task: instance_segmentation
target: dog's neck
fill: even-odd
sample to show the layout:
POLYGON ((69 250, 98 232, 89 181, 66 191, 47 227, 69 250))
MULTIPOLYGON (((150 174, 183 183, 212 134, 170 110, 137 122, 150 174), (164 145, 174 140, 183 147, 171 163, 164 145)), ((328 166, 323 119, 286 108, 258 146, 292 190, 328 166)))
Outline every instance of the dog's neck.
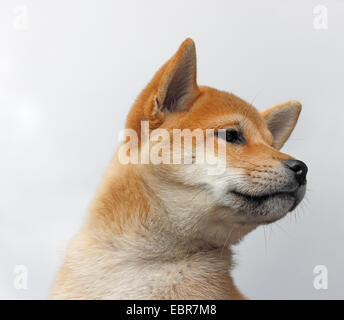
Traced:
POLYGON ((101 187, 91 209, 91 214, 86 224, 89 228, 94 230, 99 228, 102 237, 109 239, 116 239, 116 248, 128 251, 129 246, 139 249, 142 256, 164 260, 200 252, 213 252, 226 259, 226 253, 231 244, 237 243, 251 228, 245 229, 241 226, 232 225, 221 225, 221 230, 214 224, 218 222, 207 219, 211 210, 215 210, 207 201, 206 190, 201 190, 190 187, 181 186, 176 183, 166 183, 159 176, 147 174, 146 168, 131 166, 118 166, 118 164, 112 164, 107 173, 106 184, 101 187), (197 226, 193 217, 195 212, 197 216, 197 226), (128 239, 135 239, 133 242, 128 239))
MULTIPOLYGON (((130 292, 134 292, 137 277, 141 279, 140 287, 151 287, 152 282, 155 289, 171 293, 165 298, 209 298, 213 297, 218 299, 237 298, 243 298, 234 285, 229 273, 231 265, 230 235, 227 239, 212 237, 204 237, 204 230, 194 230, 193 220, 188 221, 187 214, 195 210, 199 211, 206 201, 198 199, 197 204, 182 203, 181 200, 197 194, 195 190, 190 189, 190 194, 186 197, 177 191, 178 185, 169 184, 169 192, 174 197, 167 199, 164 190, 164 185, 150 179, 136 167, 111 165, 106 175, 106 184, 102 185, 94 202, 84 228, 87 234, 96 239, 97 247, 99 242, 103 243, 111 262, 108 266, 117 275, 123 274, 124 281, 129 281, 121 287, 130 292), (209 289, 199 289, 200 285, 209 289), (161 285, 166 287, 158 289, 161 285), (127 270, 132 270, 129 275, 127 270), (165 283, 165 278, 170 280, 165 283)), ((153 294, 144 292, 143 297, 160 298, 153 294)))

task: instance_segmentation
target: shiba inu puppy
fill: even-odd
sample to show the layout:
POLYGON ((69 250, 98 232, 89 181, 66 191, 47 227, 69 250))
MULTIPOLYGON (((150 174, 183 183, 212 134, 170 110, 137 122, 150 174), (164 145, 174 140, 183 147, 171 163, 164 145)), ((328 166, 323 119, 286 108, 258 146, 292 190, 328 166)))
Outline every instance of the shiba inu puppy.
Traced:
MULTIPOLYGON (((51 290, 51 298, 58 299, 244 299, 230 275, 232 263, 230 246, 238 242, 249 232, 261 225, 271 223, 283 217, 300 203, 305 194, 307 165, 279 151, 289 137, 295 126, 301 110, 301 104, 295 101, 289 101, 259 112, 251 105, 232 94, 196 84, 196 55, 194 41, 186 39, 175 54, 155 75, 151 81, 138 97, 127 118, 126 128, 136 134, 136 140, 126 139, 122 145, 137 147, 137 154, 142 155, 153 150, 159 141, 154 142, 147 149, 147 142, 142 133, 142 122, 148 124, 148 133, 161 129, 170 134, 175 129, 203 132, 206 140, 208 128, 214 131, 214 158, 224 160, 224 170, 216 174, 209 174, 210 163, 194 161, 194 147, 200 143, 192 139, 191 147, 181 154, 182 161, 188 151, 192 156, 192 163, 142 163, 122 162, 117 151, 106 173, 81 231, 71 242, 66 253, 63 264, 56 277, 51 290), (220 142, 225 145, 224 152, 220 155, 220 142), (226 134, 219 136, 220 130, 226 134)), ((178 151, 171 147, 168 157, 173 157, 178 151)), ((170 135, 165 143, 175 144, 174 138, 170 135)))

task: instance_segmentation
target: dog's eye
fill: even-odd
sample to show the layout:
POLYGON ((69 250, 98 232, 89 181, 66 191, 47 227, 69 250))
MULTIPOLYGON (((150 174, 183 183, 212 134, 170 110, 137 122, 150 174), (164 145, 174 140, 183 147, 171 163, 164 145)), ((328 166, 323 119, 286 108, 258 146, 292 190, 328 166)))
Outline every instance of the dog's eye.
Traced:
POLYGON ((224 131, 226 132, 218 132, 218 137, 227 140, 225 141, 233 144, 241 144, 245 142, 244 138, 242 134, 236 130, 232 129, 228 129, 224 131))
POLYGON ((231 129, 227 130, 226 131, 226 141, 230 143, 239 143, 240 138, 239 133, 238 131, 231 129))

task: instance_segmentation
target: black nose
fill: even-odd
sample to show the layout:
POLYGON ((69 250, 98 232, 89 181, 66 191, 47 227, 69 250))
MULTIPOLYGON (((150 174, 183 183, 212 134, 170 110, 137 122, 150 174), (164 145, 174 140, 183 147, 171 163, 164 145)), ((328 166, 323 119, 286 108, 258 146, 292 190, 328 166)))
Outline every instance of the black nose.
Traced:
POLYGON ((297 181, 300 185, 302 185, 306 183, 306 177, 308 169, 305 163, 303 162, 302 161, 289 159, 285 162, 286 166, 290 169, 295 173, 295 177, 297 181))

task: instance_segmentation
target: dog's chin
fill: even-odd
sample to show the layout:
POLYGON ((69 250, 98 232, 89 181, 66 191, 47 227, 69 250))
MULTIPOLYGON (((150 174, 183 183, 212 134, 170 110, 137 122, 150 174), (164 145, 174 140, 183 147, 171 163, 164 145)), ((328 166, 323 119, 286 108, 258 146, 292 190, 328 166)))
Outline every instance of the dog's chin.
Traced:
POLYGON ((268 194, 256 195, 252 195, 234 191, 231 192, 231 207, 235 208, 237 223, 242 225, 249 224, 268 224, 278 220, 285 216, 289 212, 293 211, 303 199, 306 189, 306 185, 302 185, 293 192, 277 192, 268 194))

